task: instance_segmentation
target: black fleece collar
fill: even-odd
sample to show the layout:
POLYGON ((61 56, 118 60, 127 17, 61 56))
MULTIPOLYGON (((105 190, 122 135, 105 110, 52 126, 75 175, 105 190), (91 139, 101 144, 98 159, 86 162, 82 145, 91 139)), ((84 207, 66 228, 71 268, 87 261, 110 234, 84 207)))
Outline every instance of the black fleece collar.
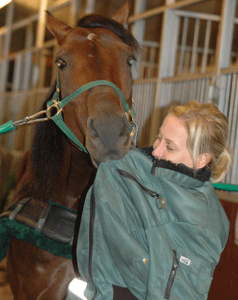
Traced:
POLYGON ((209 181, 211 176, 211 171, 209 167, 205 167, 197 170, 192 169, 181 163, 180 164, 176 164, 172 162, 161 159, 160 160, 156 159, 154 159, 151 173, 154 174, 155 170, 156 167, 168 169, 175 171, 188 176, 192 178, 196 179, 202 182, 209 181))
POLYGON ((152 156, 153 147, 145 147, 140 149, 141 151, 145 153, 153 160, 153 164, 151 173, 154 174, 155 172, 155 168, 160 167, 158 168, 163 168, 172 170, 188 176, 192 178, 196 179, 202 182, 209 181, 211 177, 211 170, 209 167, 205 167, 197 170, 190 168, 183 164, 176 164, 170 161, 165 160, 161 159, 157 159, 152 156))

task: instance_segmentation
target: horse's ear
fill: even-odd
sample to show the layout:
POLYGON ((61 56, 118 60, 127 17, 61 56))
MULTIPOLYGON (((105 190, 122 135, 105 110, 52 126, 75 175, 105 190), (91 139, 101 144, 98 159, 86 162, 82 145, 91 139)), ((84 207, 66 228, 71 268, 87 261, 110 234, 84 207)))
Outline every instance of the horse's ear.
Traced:
POLYGON ((66 35, 72 28, 63 22, 55 18, 50 12, 46 11, 47 14, 46 25, 49 30, 52 34, 57 40, 59 45, 61 44, 63 40, 66 35))
POLYGON ((123 5, 124 6, 120 8, 111 18, 124 26, 127 21, 129 16, 129 3, 128 1, 123 5))

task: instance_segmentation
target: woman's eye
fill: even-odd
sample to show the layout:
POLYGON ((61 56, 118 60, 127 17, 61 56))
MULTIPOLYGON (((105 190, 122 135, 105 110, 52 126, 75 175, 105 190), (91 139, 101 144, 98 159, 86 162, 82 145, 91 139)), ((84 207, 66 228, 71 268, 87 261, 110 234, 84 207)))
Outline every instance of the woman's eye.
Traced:
POLYGON ((134 65, 137 61, 137 59, 135 58, 136 57, 130 56, 127 61, 127 62, 130 67, 134 65))
POLYGON ((62 59, 57 59, 56 62, 55 61, 57 67, 62 70, 66 65, 66 61, 65 63, 62 59))
POLYGON ((167 150, 172 152, 173 150, 174 152, 174 149, 167 145, 166 148, 167 150))
POLYGON ((161 136, 156 136, 157 140, 160 141, 161 140, 161 136))

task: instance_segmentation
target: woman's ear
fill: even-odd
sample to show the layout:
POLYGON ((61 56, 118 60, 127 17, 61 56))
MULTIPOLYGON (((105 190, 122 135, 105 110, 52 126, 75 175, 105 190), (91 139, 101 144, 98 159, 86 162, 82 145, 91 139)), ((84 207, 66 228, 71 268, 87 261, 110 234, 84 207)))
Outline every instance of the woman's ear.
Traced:
POLYGON ((209 163, 211 160, 211 155, 208 153, 204 153, 200 155, 199 154, 196 165, 196 169, 199 169, 204 167, 209 164, 209 163))

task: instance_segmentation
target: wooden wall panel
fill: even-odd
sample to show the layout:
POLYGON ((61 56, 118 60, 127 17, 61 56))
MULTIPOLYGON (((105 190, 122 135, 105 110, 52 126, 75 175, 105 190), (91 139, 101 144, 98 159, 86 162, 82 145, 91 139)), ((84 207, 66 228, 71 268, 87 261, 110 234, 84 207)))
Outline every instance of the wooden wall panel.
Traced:
POLYGON ((228 240, 227 245, 223 252, 219 263, 216 268, 210 290, 208 300, 234 300, 238 299, 238 246, 235 242, 235 223, 238 207, 238 203, 226 201, 221 200, 222 205, 227 215, 230 222, 230 231, 228 240))

